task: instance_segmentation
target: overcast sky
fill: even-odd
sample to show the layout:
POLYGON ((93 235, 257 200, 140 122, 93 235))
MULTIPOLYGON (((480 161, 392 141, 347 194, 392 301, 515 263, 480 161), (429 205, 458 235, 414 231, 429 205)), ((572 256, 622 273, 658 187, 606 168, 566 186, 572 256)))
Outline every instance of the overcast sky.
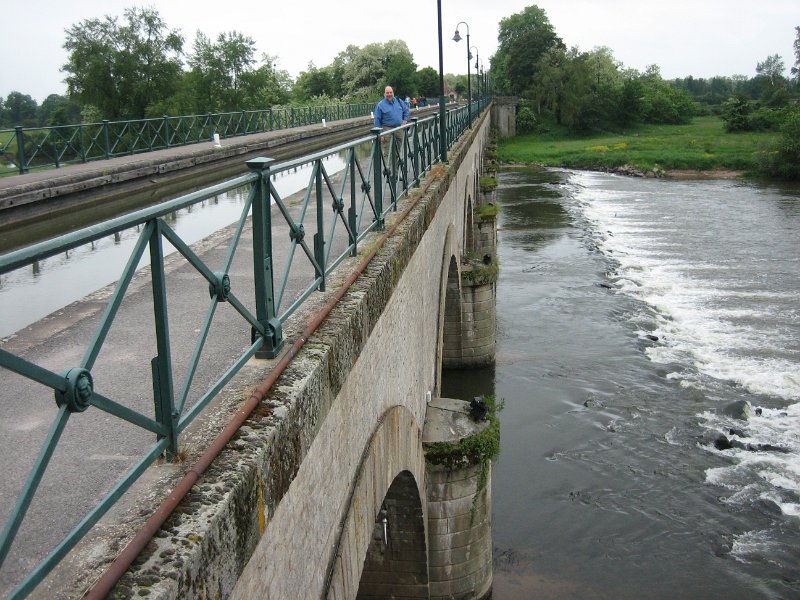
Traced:
MULTIPOLYGON (((40 102, 50 93, 65 93, 64 74, 60 70, 68 57, 62 47, 65 29, 85 19, 107 15, 121 16, 127 6, 154 6, 170 28, 179 29, 185 37, 185 50, 190 51, 198 29, 213 39, 221 32, 238 31, 255 39, 258 58, 263 53, 279 56, 278 65, 294 77, 312 61, 319 67, 326 66, 351 43, 358 46, 395 39, 406 41, 419 67, 430 66, 438 70, 437 4, 434 0, 390 1, 340 0, 336 2, 316 0, 250 2, 243 0, 155 0, 140 2, 133 0, 34 0, 30 3, 17 0, 3 3, 3 59, 0 65, 0 96, 5 98, 12 89, 27 94, 40 102)), ((466 73, 466 44, 451 41, 457 22, 466 21, 470 28, 471 40, 488 70, 489 58, 496 50, 499 21, 534 3, 545 10, 557 33, 567 45, 587 50, 606 45, 625 66, 640 70, 657 63, 664 78, 742 74, 754 77, 756 63, 775 53, 781 55, 788 70, 794 63, 795 26, 800 25, 800 0, 541 0, 533 3, 522 0, 442 0, 444 72, 466 73)))

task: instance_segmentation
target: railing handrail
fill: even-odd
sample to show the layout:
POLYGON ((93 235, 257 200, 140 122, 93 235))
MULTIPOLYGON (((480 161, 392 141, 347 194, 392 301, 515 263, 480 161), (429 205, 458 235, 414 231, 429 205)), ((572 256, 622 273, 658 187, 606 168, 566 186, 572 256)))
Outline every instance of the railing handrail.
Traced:
MULTIPOLYGON (((69 418, 91 406, 156 435, 155 442, 102 500, 92 508, 30 575, 12 592, 10 599, 24 598, 161 454, 176 455, 179 434, 252 357, 274 357, 283 345, 282 323, 316 290, 325 291, 326 278, 346 256, 356 256, 359 242, 372 231, 383 227, 384 218, 438 160, 440 145, 451 146, 470 125, 466 104, 446 113, 446 140, 439 139, 439 113, 390 130, 373 129, 370 135, 293 160, 273 164, 270 158, 247 161, 251 173, 196 192, 0 256, 0 274, 133 227, 142 228, 81 363, 58 374, 0 347, 0 367, 53 390, 58 408, 55 419, 0 538, 0 562, 2 566, 69 418), (151 362, 154 417, 110 399, 94 389, 91 372, 137 267, 149 247, 154 325, 158 354, 151 362), (176 393, 166 301, 166 277, 163 246, 165 238, 208 283, 211 304, 186 370, 180 391, 176 393), (213 272, 163 219, 167 214, 248 184, 250 188, 221 272, 213 272), (231 366, 188 408, 185 403, 218 303, 227 303, 252 327, 253 339, 231 366), (252 313, 232 291, 227 273, 246 224, 253 227, 253 268, 255 287, 255 308, 252 313), (271 175, 306 164, 313 165, 297 222, 271 181, 271 175), (289 256, 282 278, 275 276, 271 253, 274 226, 271 204, 284 219, 291 238, 289 256), (296 250, 314 270, 314 276, 288 308, 280 308, 296 250), (303 219, 312 200, 317 204, 317 230, 312 247, 304 241, 303 219), (344 151, 348 154, 340 183, 333 180, 326 171, 323 159, 344 151), (332 256, 334 235, 340 222, 348 242, 339 256, 332 256), (355 148, 370 143, 369 158, 359 162, 355 148), (332 212, 327 238, 321 215, 326 207, 332 212), (349 187, 349 210, 345 206, 345 187, 349 187), (326 206, 324 189, 333 203, 326 206), (365 215, 373 219, 365 224, 365 215)), ((476 102, 475 118, 490 101, 485 97, 476 102)))
POLYGON ((149 151, 213 140, 216 132, 222 139, 308 125, 319 122, 323 119, 334 121, 368 116, 374 107, 373 103, 335 103, 326 105, 280 106, 265 109, 232 111, 188 115, 152 117, 137 119, 104 120, 95 122, 32 127, 18 126, 0 130, 0 156, 10 163, 10 168, 0 164, 0 175, 15 173, 24 174, 33 169, 54 167, 149 151), (183 139, 176 139, 173 133, 185 129, 183 139))

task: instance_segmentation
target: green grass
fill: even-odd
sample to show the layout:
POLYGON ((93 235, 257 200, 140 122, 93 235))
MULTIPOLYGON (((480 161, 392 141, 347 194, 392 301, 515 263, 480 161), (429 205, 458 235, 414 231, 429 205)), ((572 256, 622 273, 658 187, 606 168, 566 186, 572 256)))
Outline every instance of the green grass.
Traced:
POLYGON ((713 116, 696 118, 688 125, 648 125, 638 127, 624 133, 603 133, 578 137, 563 131, 521 135, 498 141, 499 161, 515 163, 533 163, 542 165, 605 170, 631 164, 643 171, 651 171, 655 166, 664 169, 710 170, 721 169, 749 172, 756 170, 758 154, 774 143, 778 134, 769 132, 725 133, 721 119, 713 116))

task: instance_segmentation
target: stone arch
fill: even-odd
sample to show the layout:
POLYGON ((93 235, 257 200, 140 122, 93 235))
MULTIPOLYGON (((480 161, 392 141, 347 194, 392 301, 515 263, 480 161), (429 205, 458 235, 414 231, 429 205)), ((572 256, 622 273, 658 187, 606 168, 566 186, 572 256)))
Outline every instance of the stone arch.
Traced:
POLYGON ((424 485, 425 461, 422 446, 422 432, 409 409, 395 405, 383 414, 363 454, 348 503, 349 509, 341 524, 339 538, 323 593, 323 598, 386 598, 388 588, 396 598, 428 598, 428 570, 425 490, 424 485), (383 521, 384 513, 387 519, 388 545, 384 536, 383 521))
POLYGON ((483 144, 481 139, 481 152, 476 153, 476 157, 473 172, 473 197, 477 198, 478 196, 480 185, 480 176, 483 171, 483 144))
POLYGON ((474 251, 476 246, 475 240, 474 211, 472 196, 468 194, 465 203, 465 211, 463 224, 464 232, 464 246, 462 252, 464 254, 474 251))
POLYGON ((448 229, 443 250, 442 270, 440 276, 439 333, 437 355, 441 360, 437 360, 436 395, 438 395, 441 388, 441 369, 449 366, 453 359, 461 356, 462 300, 459 255, 456 235, 452 224, 448 229))
POLYGON ((356 598, 362 600, 393 598, 429 598, 429 588, 427 549, 422 503, 414 477, 409 471, 403 471, 395 479, 389 489, 378 513, 366 555, 356 598))

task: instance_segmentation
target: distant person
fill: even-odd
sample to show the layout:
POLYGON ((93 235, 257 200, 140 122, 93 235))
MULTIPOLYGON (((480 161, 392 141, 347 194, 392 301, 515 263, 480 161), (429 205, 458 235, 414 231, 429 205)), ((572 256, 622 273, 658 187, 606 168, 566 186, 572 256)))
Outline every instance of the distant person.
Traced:
POLYGON ((418 102, 416 97, 413 97, 411 100, 411 108, 416 110, 418 102))

